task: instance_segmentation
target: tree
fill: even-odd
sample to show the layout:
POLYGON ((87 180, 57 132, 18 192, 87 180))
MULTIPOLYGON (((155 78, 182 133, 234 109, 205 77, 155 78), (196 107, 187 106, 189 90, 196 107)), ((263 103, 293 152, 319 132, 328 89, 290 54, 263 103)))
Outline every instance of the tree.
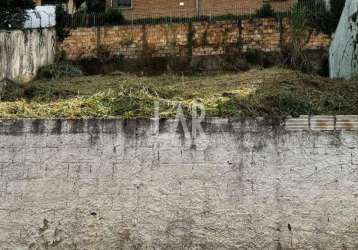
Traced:
POLYGON ((336 28, 337 27, 345 5, 346 0, 330 0, 330 5, 332 20, 332 24, 334 28, 334 32, 336 28))
POLYGON ((337 26, 341 16, 343 9, 345 5, 345 0, 330 0, 330 8, 327 8, 326 1, 324 0, 313 0, 309 1, 305 0, 299 0, 295 7, 295 8, 299 8, 304 11, 305 19, 307 22, 307 26, 312 28, 320 32, 330 35, 335 32, 337 26))
POLYGON ((28 17, 25 9, 29 9, 34 8, 34 4, 33 0, 2 0, 5 2, 1 3, 0 10, 0 29, 19 29, 23 28, 24 23, 28 17))
POLYGON ((307 25, 307 27, 309 27, 317 31, 322 32, 326 34, 331 34, 332 32, 332 23, 330 10, 327 7, 325 0, 313 0, 309 1, 305 0, 299 0, 297 6, 297 7, 303 11, 303 15, 305 16, 305 21, 307 25))
POLYGON ((309 72, 312 68, 311 62, 308 59, 304 52, 305 46, 309 41, 311 36, 314 32, 321 32, 330 35, 335 31, 345 3, 345 0, 331 0, 330 4, 331 8, 329 9, 326 4, 326 1, 322 0, 313 0, 309 1, 305 0, 299 0, 294 6, 292 10, 290 19, 292 31, 291 40, 285 47, 283 53, 286 53, 288 64, 294 68, 309 72))
POLYGON ((18 8, 23 9, 29 9, 34 8, 34 1, 32 0, 5 0, 1 7, 4 7, 10 9, 14 9, 18 8))
POLYGON ((85 3, 86 1, 87 11, 90 12, 104 12, 105 8, 105 0, 86 0, 85 3))
POLYGON ((259 18, 264 18, 275 17, 275 12, 270 3, 268 2, 266 3, 264 3, 262 7, 256 11, 256 15, 255 16, 259 18))

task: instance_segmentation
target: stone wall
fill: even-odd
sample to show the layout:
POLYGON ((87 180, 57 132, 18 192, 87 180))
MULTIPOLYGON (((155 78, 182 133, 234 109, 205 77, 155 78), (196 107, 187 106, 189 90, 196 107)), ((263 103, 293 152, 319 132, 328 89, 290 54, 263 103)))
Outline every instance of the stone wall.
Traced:
POLYGON ((39 68, 53 63, 55 57, 56 43, 56 32, 54 28, 47 29, 31 29, 11 31, 0 31, 0 80, 7 78, 14 81, 25 82, 31 81, 36 75, 39 68))
MULTIPOLYGON (((0 120, 0 249, 358 249, 357 201, 358 133, 358 117, 344 117, 338 116, 291 119, 283 126, 270 126, 261 120, 242 120, 208 119, 201 123, 202 133, 190 133, 173 121, 161 121, 159 125, 150 120, 0 120)), ((189 132, 194 124, 188 120, 189 132)))
MULTIPOLYGON (((104 48, 113 54, 131 58, 139 57, 144 53, 149 53, 155 56, 186 56, 190 50, 194 56, 207 55, 219 55, 224 54, 227 49, 235 48, 244 51, 251 49, 257 49, 267 52, 280 51, 284 42, 288 40, 290 29, 287 20, 280 22, 273 19, 255 19, 236 22, 195 23, 191 25, 185 24, 117 26, 107 27, 81 28, 73 29, 69 31, 69 35, 59 46, 60 50, 64 51, 68 59, 75 60, 88 57, 95 56, 98 47, 104 48)), ((329 37, 321 34, 313 34, 306 47, 308 49, 318 49, 327 48, 330 42, 329 37)))

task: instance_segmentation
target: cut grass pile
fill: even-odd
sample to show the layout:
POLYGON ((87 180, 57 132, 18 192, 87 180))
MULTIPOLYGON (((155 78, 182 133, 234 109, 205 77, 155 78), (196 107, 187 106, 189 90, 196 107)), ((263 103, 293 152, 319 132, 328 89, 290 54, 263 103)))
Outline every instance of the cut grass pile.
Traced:
POLYGON ((141 77, 121 73, 101 76, 89 76, 49 81, 39 80, 23 86, 21 91, 16 90, 14 95, 7 93, 7 98, 0 103, 0 118, 16 118, 20 117, 37 118, 108 118, 115 117, 127 119, 137 117, 152 117, 154 113, 154 102, 159 100, 161 117, 175 117, 178 104, 182 106, 185 114, 189 115, 193 102, 200 102, 206 107, 206 116, 229 117, 254 117, 258 116, 278 118, 311 114, 358 114, 358 81, 332 80, 316 76, 306 75, 299 72, 286 69, 273 68, 261 70, 257 69, 242 73, 229 73, 201 76, 187 76, 165 75, 150 77, 141 77))

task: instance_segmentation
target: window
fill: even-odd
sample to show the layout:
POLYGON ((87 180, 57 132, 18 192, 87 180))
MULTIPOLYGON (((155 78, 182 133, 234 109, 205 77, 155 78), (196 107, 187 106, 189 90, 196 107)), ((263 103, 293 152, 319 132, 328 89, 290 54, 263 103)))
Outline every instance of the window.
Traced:
POLYGON ((115 7, 126 8, 131 8, 132 6, 132 0, 114 0, 115 4, 114 5, 115 7))

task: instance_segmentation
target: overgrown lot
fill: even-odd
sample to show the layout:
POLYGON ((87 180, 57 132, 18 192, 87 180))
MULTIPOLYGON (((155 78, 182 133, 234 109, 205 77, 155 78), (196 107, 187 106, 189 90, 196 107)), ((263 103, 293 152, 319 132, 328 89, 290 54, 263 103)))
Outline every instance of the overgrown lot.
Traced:
POLYGON ((39 80, 18 88, 8 88, 3 95, 3 100, 0 104, 0 117, 5 118, 25 117, 38 118, 78 118, 99 117, 103 118, 116 117, 126 119, 136 117, 151 117, 154 113, 154 101, 159 101, 161 117, 174 117, 179 103, 187 115, 190 115, 191 105, 195 102, 201 102, 206 108, 206 116, 235 117, 262 116, 267 117, 282 118, 290 115, 295 116, 306 114, 358 114, 358 81, 331 80, 321 77, 303 74, 299 72, 286 69, 273 68, 271 69, 254 69, 244 73, 229 73, 199 76, 164 75, 152 77, 141 77, 118 72, 110 75, 78 77, 49 81, 39 80))

